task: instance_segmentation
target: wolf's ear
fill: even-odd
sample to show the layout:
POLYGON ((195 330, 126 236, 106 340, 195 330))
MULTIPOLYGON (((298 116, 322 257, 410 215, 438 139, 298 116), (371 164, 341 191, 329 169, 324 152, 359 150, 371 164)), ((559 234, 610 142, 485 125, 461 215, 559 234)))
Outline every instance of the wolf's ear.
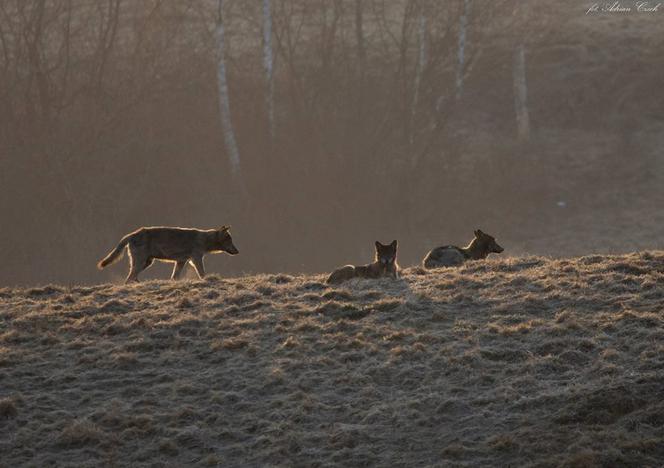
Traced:
POLYGON ((377 250, 381 248, 382 246, 382 245, 379 241, 375 241, 375 247, 377 250))
POLYGON ((395 248, 397 247, 397 240, 393 240, 391 244, 389 245, 395 248))
POLYGON ((474 235, 477 237, 479 237, 483 235, 483 232, 479 229, 478 229, 474 231, 474 235))

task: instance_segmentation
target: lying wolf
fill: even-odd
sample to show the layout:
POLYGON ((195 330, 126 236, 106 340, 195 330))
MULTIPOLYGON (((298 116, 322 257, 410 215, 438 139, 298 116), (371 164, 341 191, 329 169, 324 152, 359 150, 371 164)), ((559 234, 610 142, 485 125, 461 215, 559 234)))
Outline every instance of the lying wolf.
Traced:
POLYGON ((485 233, 478 229, 474 233, 475 236, 468 246, 463 248, 449 245, 435 248, 428 253, 423 261, 424 268, 432 268, 452 266, 457 266, 463 263, 467 260, 484 259, 491 253, 500 253, 504 250, 495 240, 495 238, 485 233))
POLYGON ((235 255, 239 253, 232 240, 229 230, 230 226, 224 226, 219 229, 203 230, 189 228, 167 227, 143 227, 123 237, 117 247, 98 263, 98 268, 102 269, 120 259, 126 246, 129 252, 130 270, 125 282, 138 281, 138 274, 152 265, 155 260, 171 262, 176 263, 170 279, 177 279, 187 263, 193 265, 200 279, 205 275, 203 256, 207 253, 218 253, 225 252, 231 255, 235 255))
POLYGON ((376 253, 374 262, 370 264, 361 266, 346 265, 332 272, 326 282, 332 284, 337 284, 352 278, 370 278, 391 277, 397 280, 399 268, 397 262, 397 240, 394 240, 390 245, 384 245, 377 241, 375 243, 376 253))

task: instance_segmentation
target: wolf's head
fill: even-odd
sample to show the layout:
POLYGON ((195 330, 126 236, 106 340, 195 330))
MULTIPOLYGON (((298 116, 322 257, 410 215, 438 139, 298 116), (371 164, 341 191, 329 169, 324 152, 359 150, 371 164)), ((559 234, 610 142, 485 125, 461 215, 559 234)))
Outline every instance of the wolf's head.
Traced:
POLYGON ((230 226, 223 226, 217 230, 216 237, 216 245, 218 249, 231 255, 235 255, 239 253, 238 249, 234 246, 230 232, 230 226))
POLYGON ((475 238, 473 242, 476 246, 477 250, 480 251, 484 258, 490 253, 502 253, 504 250, 496 241, 494 237, 481 231, 478 229, 474 231, 475 238))
POLYGON ((397 255, 397 240, 394 240, 390 245, 384 245, 377 241, 375 242, 376 254, 376 261, 380 262, 381 266, 388 267, 396 263, 397 255))

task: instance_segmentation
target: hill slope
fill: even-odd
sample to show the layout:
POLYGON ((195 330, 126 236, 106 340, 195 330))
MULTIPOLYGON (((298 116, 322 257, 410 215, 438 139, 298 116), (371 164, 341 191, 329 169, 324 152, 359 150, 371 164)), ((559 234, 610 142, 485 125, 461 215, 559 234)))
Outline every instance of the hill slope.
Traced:
POLYGON ((355 281, 341 287, 325 287, 322 276, 274 275, 227 279, 211 276, 199 282, 147 282, 135 286, 55 287, 0 290, 0 464, 46 466, 152 465, 289 466, 557 465, 592 466, 657 465, 664 457, 664 313, 664 252, 651 252, 622 256, 593 256, 562 260, 530 257, 479 262, 430 274, 411 268, 400 281, 355 281))

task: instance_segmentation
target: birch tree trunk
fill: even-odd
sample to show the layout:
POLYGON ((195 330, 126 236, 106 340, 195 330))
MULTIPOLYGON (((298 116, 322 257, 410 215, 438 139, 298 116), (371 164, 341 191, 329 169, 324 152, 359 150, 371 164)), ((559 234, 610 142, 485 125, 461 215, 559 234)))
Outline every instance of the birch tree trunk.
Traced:
POLYGON ((266 103, 268 123, 270 138, 273 139, 275 135, 274 104, 274 91, 273 68, 274 63, 272 45, 272 27, 271 0, 263 0, 263 58, 265 71, 266 85, 266 103))
POLYGON ((418 38, 419 50, 415 73, 414 84, 413 99, 411 107, 410 130, 410 142, 413 143, 414 135, 414 124, 415 116, 419 101, 422 74, 426 63, 427 57, 427 50, 426 35, 427 21, 425 13, 421 6, 418 23, 418 38))
POLYGON ((354 124, 358 129, 364 128, 364 103, 366 98, 365 93, 366 71, 366 51, 365 38, 363 24, 363 0, 355 0, 355 31, 358 72, 356 95, 355 101, 356 105, 356 120, 354 124))
POLYGON ((464 0, 464 9, 460 18, 458 42, 458 64, 456 82, 456 99, 460 99, 463 89, 463 84, 465 72, 465 60, 466 38, 468 16, 470 7, 470 0, 464 0))
POLYGON ((527 84, 525 72, 525 49, 523 44, 519 44, 516 49, 514 54, 513 73, 515 102, 516 118, 518 136, 519 140, 524 141, 528 140, 530 131, 529 115, 527 103, 527 84))
POLYGON ((237 144, 233 127, 229 99, 224 49, 225 45, 224 36, 223 7, 223 0, 219 0, 218 5, 218 17, 216 29, 217 43, 217 74, 220 114, 222 130, 225 144, 233 177, 240 187, 244 189, 244 184, 242 179, 240 154, 237 144))
POLYGON ((366 54, 364 33, 363 26, 363 9, 362 0, 355 0, 355 31, 357 46, 357 53, 361 78, 364 79, 366 60, 366 54))

